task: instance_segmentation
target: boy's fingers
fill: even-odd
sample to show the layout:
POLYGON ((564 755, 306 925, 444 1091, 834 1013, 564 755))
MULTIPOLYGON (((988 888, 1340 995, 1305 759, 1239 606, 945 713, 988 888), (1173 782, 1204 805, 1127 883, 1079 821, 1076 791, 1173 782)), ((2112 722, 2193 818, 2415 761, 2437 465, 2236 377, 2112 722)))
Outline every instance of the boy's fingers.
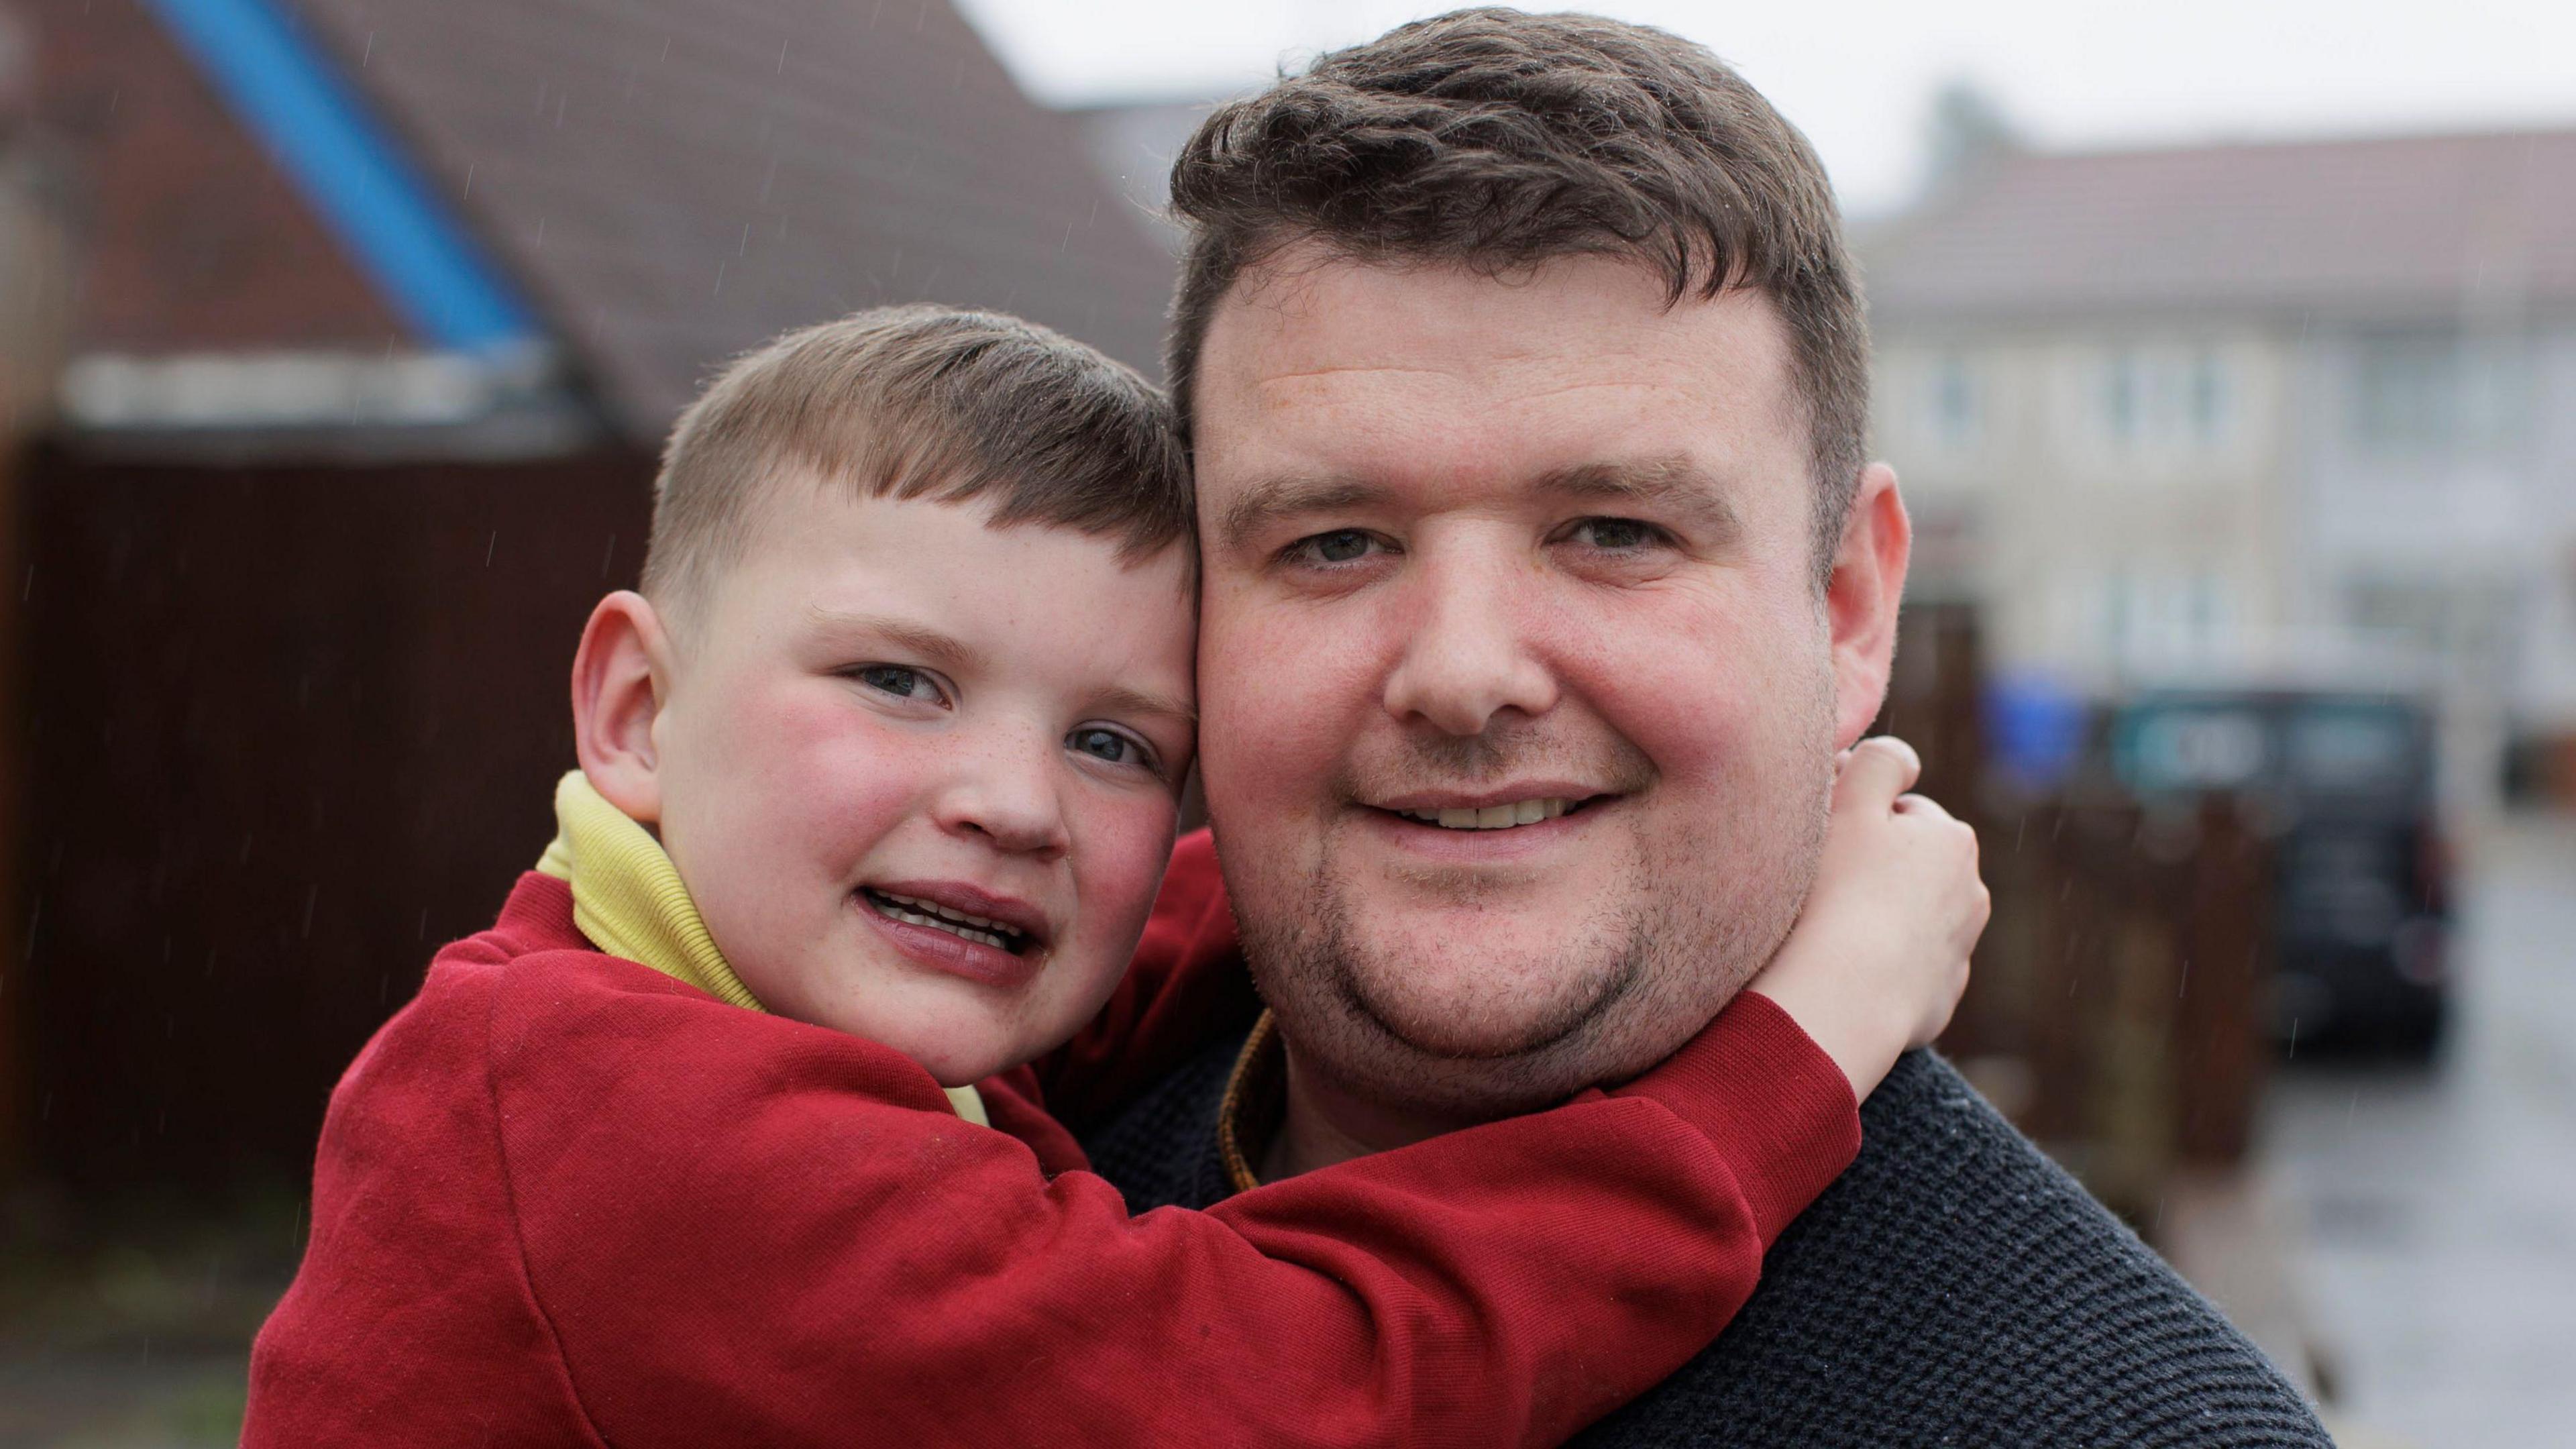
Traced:
POLYGON ((1889 809, 1897 796, 1910 788, 1920 774, 1920 759, 1911 747, 1893 736, 1880 736, 1862 740, 1852 749, 1848 763, 1842 768, 1835 787, 1836 804, 1846 806, 1872 805, 1889 809))
POLYGON ((1952 818, 1946 808, 1928 796, 1916 793, 1908 792, 1893 800, 1892 808, 1896 813, 1928 817, 1941 820, 1948 820, 1952 818))

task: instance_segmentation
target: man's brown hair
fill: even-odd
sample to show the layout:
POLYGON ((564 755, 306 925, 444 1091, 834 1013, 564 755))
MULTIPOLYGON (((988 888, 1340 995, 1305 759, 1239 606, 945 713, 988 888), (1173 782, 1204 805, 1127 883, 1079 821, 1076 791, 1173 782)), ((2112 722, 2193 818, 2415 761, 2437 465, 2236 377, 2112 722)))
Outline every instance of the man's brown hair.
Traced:
POLYGON ((1662 277, 1672 304, 1741 285, 1769 295, 1792 338, 1794 381, 1807 407, 1820 575, 1828 571, 1864 464, 1869 351, 1860 291, 1824 168, 1803 136, 1707 49, 1657 29, 1594 17, 1476 8, 1408 24, 1367 43, 1322 55, 1305 72, 1214 111, 1178 154, 1171 175, 1171 207, 1190 232, 1166 359, 1179 425, 1187 435, 1197 359, 1215 308, 1244 271, 1285 246, 1310 241, 1356 261, 1458 263, 1502 273, 1569 255, 1610 255, 1642 261, 1662 277))
POLYGON ((733 362, 678 419, 660 467, 642 588, 658 605, 688 613, 743 552, 769 492, 799 471, 862 496, 957 502, 987 498, 995 527, 1034 522, 1113 539, 1131 562, 1191 541, 1194 512, 1186 459, 1166 399, 1135 371, 1072 339, 1015 317, 925 305, 879 308, 784 335, 733 362))

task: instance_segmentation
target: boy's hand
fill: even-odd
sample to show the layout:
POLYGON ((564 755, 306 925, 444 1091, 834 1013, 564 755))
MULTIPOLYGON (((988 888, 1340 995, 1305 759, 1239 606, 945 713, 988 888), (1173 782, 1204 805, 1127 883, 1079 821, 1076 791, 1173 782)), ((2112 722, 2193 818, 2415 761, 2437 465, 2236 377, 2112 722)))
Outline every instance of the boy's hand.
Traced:
POLYGON ((1865 739, 1843 757, 1833 794, 1829 831, 1815 884, 1789 938, 1749 988, 1774 1000, 1843 1068, 1857 1099, 1866 1098, 1905 1049, 1930 1042, 1946 1025, 1968 981, 1969 955, 1989 916, 1990 897, 1978 875, 1975 833, 1926 797, 1906 793, 1920 773, 1915 750, 1891 736, 1865 739))

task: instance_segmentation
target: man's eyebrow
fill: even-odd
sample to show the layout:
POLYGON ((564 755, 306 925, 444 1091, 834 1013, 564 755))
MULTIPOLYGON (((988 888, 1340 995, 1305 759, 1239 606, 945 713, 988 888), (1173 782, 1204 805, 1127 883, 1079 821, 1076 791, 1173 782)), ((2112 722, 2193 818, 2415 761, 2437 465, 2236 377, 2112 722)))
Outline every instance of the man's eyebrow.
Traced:
POLYGON ((1685 456, 1582 464, 1543 475, 1535 486, 1537 492, 1587 504, 1622 505, 1682 516, 1720 542, 1740 537, 1742 522, 1729 498, 1727 485, 1685 456))
POLYGON ((951 673, 974 673, 983 660, 974 649, 954 637, 911 620, 893 616, 849 612, 816 605, 808 605, 807 615, 820 626, 841 632, 871 634, 884 639, 951 673))
POLYGON ((1230 550, 1285 517, 1359 507, 1382 500, 1387 491, 1378 485, 1350 478, 1293 476, 1274 476, 1255 481, 1225 509, 1218 527, 1219 546, 1230 550))

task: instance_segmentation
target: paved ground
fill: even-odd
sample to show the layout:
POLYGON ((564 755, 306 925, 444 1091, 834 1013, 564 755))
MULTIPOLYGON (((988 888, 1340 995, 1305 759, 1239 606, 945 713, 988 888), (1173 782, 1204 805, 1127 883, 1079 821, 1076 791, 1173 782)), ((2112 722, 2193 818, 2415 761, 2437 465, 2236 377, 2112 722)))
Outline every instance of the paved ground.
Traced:
POLYGON ((2296 1068, 2278 1078, 2267 1108, 2260 1174, 2290 1228, 2289 1282, 2338 1391, 2335 1420, 2352 1449, 2383 1443, 2433 1449, 2515 1449, 2576 1442, 2576 820, 2515 819, 2479 843, 2462 915, 2464 970, 2455 1036, 2432 1072, 2296 1068))

